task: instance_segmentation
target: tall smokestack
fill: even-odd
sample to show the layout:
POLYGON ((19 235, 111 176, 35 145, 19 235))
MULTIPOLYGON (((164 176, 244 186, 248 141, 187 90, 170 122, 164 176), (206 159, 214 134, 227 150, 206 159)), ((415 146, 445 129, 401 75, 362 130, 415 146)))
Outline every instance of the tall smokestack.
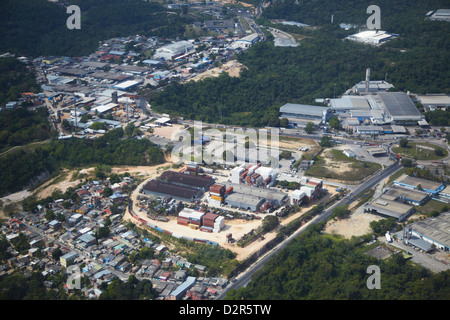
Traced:
POLYGON ((365 92, 368 93, 369 91, 370 75, 370 68, 367 68, 366 71, 365 89, 365 92))

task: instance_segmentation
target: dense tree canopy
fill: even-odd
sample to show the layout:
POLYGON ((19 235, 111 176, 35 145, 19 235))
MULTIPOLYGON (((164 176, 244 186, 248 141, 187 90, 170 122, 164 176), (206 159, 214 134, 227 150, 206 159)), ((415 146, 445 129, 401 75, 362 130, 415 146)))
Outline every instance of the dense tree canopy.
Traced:
POLYGON ((378 260, 363 253, 368 248, 358 239, 346 240, 328 235, 320 234, 320 230, 311 229, 295 239, 282 251, 253 276, 251 282, 244 287, 229 292, 228 299, 261 300, 299 300, 320 299, 337 300, 341 299, 366 300, 442 299, 447 301, 450 297, 450 271, 433 274, 425 268, 415 265, 404 259, 403 254, 394 254, 386 260, 378 260), (369 290, 366 285, 369 275, 366 270, 371 264, 380 267, 381 277, 381 290, 369 290))
POLYGON ((20 97, 23 92, 32 92, 36 93, 39 89, 34 78, 33 73, 29 72, 26 65, 14 58, 0 58, 0 107, 3 107, 6 102, 14 101, 20 97))
POLYGON ((40 108, 34 111, 23 108, 17 108, 10 110, 5 110, 0 113, 0 150, 6 147, 10 147, 14 146, 23 145, 30 142, 36 141, 40 141, 48 139, 55 135, 48 120, 48 112, 46 108, 40 108))
POLYGON ((70 5, 78 5, 81 11, 81 29, 68 29, 66 23, 70 15, 66 13, 66 7, 46 0, 5 0, 0 2, 2 41, 0 43, 0 50, 31 56, 52 55, 78 56, 91 54, 97 47, 99 41, 114 37, 124 36, 141 35, 168 37, 174 38, 183 34, 185 29, 184 25, 190 21, 188 17, 168 12, 169 10, 156 2, 133 0, 124 1, 120 0, 76 0, 70 1, 70 5))
POLYGON ((155 110, 178 114, 190 119, 248 126, 280 126, 279 107, 286 103, 299 103, 314 104, 315 98, 329 98, 342 93, 358 82, 364 80, 366 68, 371 68, 371 78, 375 80, 386 79, 395 86, 395 90, 421 93, 450 92, 450 36, 450 24, 430 21, 425 19, 425 15, 428 11, 445 6, 443 1, 436 1, 432 4, 419 1, 382 1, 378 4, 382 11, 382 29, 390 32, 400 34, 399 38, 377 47, 355 43, 348 40, 343 41, 346 35, 354 33, 359 29, 345 31, 336 24, 330 25, 331 14, 335 14, 335 21, 360 24, 364 24, 368 16, 365 11, 370 2, 330 1, 318 5, 317 1, 301 1, 299 5, 295 5, 293 0, 279 1, 263 11, 263 18, 258 22, 270 26, 268 19, 285 19, 308 23, 320 27, 314 30, 292 26, 276 25, 281 29, 286 29, 303 37, 298 48, 275 47, 270 38, 263 43, 258 43, 239 55, 238 60, 246 66, 239 78, 229 76, 225 73, 218 77, 184 84, 172 83, 161 92, 150 97, 155 110))
POLYGON ((123 139, 124 133, 122 128, 118 128, 110 131, 99 138, 94 140, 73 138, 68 140, 54 140, 44 145, 39 146, 31 150, 26 150, 22 149, 2 155, 0 163, 0 194, 18 191, 23 187, 29 185, 32 179, 41 174, 46 172, 50 174, 57 172, 61 168, 73 168, 88 165, 102 164, 109 165, 152 165, 165 162, 162 150, 147 139, 123 139))

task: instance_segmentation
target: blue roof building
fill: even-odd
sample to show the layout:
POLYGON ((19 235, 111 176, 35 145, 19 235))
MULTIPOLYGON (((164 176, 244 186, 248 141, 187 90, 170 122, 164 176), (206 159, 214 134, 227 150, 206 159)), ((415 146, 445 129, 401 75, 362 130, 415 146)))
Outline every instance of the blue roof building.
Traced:
POLYGON ((196 277, 188 277, 185 282, 184 282, 173 291, 170 293, 169 298, 172 300, 178 300, 183 297, 186 292, 194 285, 196 281, 196 277))

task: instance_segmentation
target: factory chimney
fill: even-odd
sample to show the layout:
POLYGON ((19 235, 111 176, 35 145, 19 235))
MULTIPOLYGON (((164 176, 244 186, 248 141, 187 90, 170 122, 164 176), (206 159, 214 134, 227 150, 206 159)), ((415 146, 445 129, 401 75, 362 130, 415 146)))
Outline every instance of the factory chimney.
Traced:
POLYGON ((365 87, 365 92, 367 93, 369 92, 370 76, 370 68, 367 68, 366 71, 365 87))
POLYGON ((115 92, 112 92, 112 102, 116 104, 118 103, 118 95, 117 91, 113 91, 115 92))

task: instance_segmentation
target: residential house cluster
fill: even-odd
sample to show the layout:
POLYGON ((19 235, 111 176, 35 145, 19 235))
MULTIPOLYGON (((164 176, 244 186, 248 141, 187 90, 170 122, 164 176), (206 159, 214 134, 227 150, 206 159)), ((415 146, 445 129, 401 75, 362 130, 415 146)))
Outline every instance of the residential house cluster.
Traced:
MULTIPOLYGON (((0 276, 17 270, 29 275, 34 270, 40 270, 44 276, 65 272, 71 266, 79 266, 82 275, 86 280, 82 282, 90 284, 80 289, 87 298, 97 299, 102 293, 103 284, 109 284, 116 276, 125 281, 132 273, 139 279, 149 279, 160 294, 159 299, 165 299, 185 281, 187 276, 192 272, 202 275, 206 270, 205 266, 194 264, 181 257, 171 253, 165 245, 145 238, 138 232, 127 227, 122 221, 122 211, 117 213, 111 211, 109 207, 117 202, 118 197, 101 195, 105 187, 111 187, 116 195, 121 194, 120 189, 134 180, 129 177, 124 177, 120 183, 110 184, 108 180, 89 182, 74 190, 81 199, 79 204, 59 200, 49 203, 48 206, 58 218, 47 220, 46 213, 47 209, 40 206, 35 213, 19 212, 0 227, 0 231, 11 244, 15 243, 15 239, 24 234, 29 245, 27 252, 17 252, 13 244, 7 249, 12 257, 4 264, 0 266, 0 276), (144 246, 154 250, 153 258, 133 260, 129 256, 134 252, 139 252, 144 246), (99 229, 107 225, 110 233, 103 237, 98 237, 99 229), (56 249, 60 250, 60 258, 55 258, 54 254, 56 249)), ((213 297, 217 289, 214 280, 204 291, 194 293, 192 299, 213 297)), ((46 280, 46 287, 52 288, 51 281, 46 280)), ((68 292, 73 289, 67 283, 65 288, 68 292)), ((210 278, 205 278, 201 281, 208 282, 210 278)))

